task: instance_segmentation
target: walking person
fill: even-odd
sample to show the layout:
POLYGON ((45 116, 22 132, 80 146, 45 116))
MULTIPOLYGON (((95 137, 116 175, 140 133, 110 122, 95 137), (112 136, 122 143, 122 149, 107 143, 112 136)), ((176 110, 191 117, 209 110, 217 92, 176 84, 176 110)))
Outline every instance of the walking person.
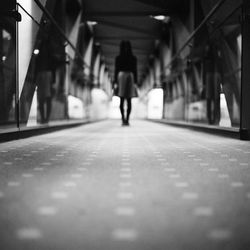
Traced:
POLYGON ((114 81, 117 88, 118 86, 117 94, 120 98, 120 109, 122 121, 122 125, 129 125, 129 120, 132 107, 131 99, 138 96, 137 91, 135 85, 137 82, 137 58, 133 55, 130 41, 121 41, 120 46, 120 54, 116 57, 115 62, 115 72, 114 81), (126 100, 127 106, 126 114, 125 116, 124 104, 126 100))

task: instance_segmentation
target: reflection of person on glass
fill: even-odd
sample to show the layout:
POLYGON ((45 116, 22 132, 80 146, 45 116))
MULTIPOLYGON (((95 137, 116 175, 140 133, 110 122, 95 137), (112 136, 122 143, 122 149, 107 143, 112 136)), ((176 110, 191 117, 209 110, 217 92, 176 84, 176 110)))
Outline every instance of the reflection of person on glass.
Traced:
POLYGON ((136 97, 137 97, 137 92, 135 87, 135 83, 137 83, 137 60, 135 56, 134 56, 132 52, 131 43, 128 41, 122 41, 120 45, 120 52, 119 56, 116 57, 115 64, 115 78, 114 80, 117 85, 118 89, 118 93, 117 94, 120 98, 120 109, 122 121, 122 125, 129 125, 129 117, 132 109, 131 98, 136 97), (127 112, 125 117, 124 110, 124 103, 125 99, 127 102, 127 112))
POLYGON ((46 123, 49 121, 51 110, 52 87, 54 72, 54 67, 52 59, 51 43, 51 39, 49 36, 49 24, 50 23, 46 22, 44 23, 45 27, 42 35, 42 39, 39 42, 39 53, 37 59, 37 73, 36 80, 37 88, 38 106, 41 118, 41 123, 46 123))

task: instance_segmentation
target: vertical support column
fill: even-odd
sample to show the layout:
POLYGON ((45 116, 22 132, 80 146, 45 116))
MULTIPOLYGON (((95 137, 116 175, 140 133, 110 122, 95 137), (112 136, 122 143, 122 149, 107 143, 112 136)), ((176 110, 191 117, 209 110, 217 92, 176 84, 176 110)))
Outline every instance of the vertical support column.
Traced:
POLYGON ((240 128, 240 139, 245 140, 250 140, 250 1, 248 0, 243 0, 242 13, 242 68, 241 91, 241 107, 240 128))

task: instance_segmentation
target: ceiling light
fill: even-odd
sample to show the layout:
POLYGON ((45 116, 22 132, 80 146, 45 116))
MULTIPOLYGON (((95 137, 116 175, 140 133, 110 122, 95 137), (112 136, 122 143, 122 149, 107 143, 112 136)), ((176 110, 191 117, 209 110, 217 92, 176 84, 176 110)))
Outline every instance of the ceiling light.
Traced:
POLYGON ((155 16, 151 16, 155 19, 161 21, 165 20, 165 16, 163 15, 157 15, 155 16))
POLYGON ((167 23, 169 22, 170 18, 169 16, 159 15, 155 15, 157 16, 150 16, 150 17, 155 19, 159 21, 161 21, 167 23))
POLYGON ((97 22, 95 21, 87 21, 87 24, 93 26, 97 24, 97 22))

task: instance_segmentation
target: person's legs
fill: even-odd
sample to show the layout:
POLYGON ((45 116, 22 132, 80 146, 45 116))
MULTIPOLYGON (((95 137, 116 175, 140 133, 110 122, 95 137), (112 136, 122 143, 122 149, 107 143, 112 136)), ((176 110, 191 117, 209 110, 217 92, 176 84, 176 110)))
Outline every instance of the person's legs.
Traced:
POLYGON ((127 112, 126 123, 129 124, 129 119, 132 108, 131 98, 127 98, 127 112))
POLYGON ((125 122, 124 109, 124 100, 126 100, 122 97, 120 97, 120 110, 123 124, 125 122))

